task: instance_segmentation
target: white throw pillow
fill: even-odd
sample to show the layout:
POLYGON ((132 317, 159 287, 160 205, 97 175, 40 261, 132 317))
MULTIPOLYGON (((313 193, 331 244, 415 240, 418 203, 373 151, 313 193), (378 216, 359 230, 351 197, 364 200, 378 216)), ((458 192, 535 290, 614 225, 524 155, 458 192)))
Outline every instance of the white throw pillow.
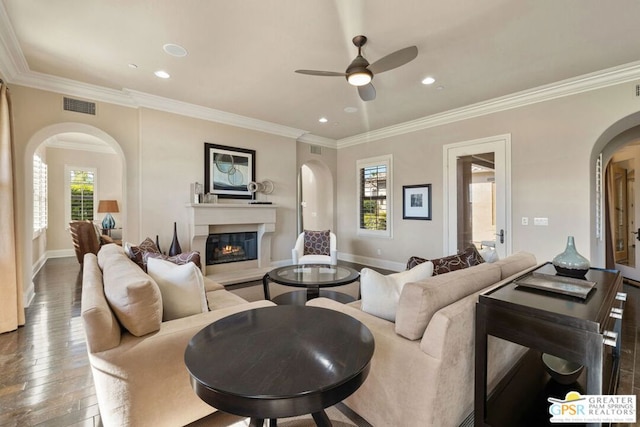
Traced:
POLYGON ((363 268, 360 273, 361 295, 362 304, 361 307, 363 311, 378 317, 395 322, 397 307, 400 295, 405 284, 411 282, 419 281, 432 276, 434 267, 432 261, 427 261, 416 266, 409 270, 387 275, 381 274, 369 268, 363 268))
POLYGON ((499 260, 499 258, 497 252, 494 248, 488 247, 484 247, 478 251, 481 256, 484 260, 484 261, 488 263, 492 263, 499 260))
POLYGON ((208 311, 206 296, 204 286, 204 280, 201 271, 194 263, 189 263, 182 265, 178 265, 161 259, 149 258, 147 265, 147 272, 157 283, 162 296, 163 316, 163 321, 171 320, 188 316, 208 311))

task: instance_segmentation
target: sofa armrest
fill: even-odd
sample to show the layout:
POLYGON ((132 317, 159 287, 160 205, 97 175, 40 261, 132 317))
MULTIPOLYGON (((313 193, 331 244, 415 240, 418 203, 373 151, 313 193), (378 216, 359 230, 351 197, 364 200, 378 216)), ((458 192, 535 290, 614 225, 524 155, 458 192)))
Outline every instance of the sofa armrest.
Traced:
POLYGON ((420 341, 412 341, 395 333, 394 323, 359 310, 355 305, 346 305, 324 298, 316 298, 306 303, 310 306, 322 307, 344 313, 355 318, 367 326, 374 336, 375 348, 368 377, 363 384, 355 393, 345 400, 345 404, 373 425, 439 425, 426 423, 424 414, 432 412, 430 408, 437 392, 433 385, 441 362, 424 353, 420 348, 420 341), (390 402, 402 402, 402 404, 390 404, 390 402), (385 408, 384 412, 379 408, 385 408))
POLYGON ((205 276, 203 276, 204 282, 205 292, 208 292, 221 290, 225 289, 224 285, 221 284, 212 280, 205 276))
POLYGON ((270 301, 257 301, 165 322, 159 331, 139 337, 124 332, 119 346, 102 352, 89 354, 101 415, 106 426, 117 425, 150 425, 159 426, 184 425, 203 417, 215 410, 199 399, 195 394, 190 383, 190 377, 184 362, 184 353, 190 339, 203 328, 213 322, 229 315, 254 308, 274 306, 270 301))

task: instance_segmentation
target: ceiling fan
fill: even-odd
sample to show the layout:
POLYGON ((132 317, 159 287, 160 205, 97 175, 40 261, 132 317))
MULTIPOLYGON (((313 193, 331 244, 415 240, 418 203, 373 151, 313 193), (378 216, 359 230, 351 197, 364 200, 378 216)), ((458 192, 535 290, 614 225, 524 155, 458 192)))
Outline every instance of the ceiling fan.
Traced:
POLYGON ((295 70, 296 73, 318 76, 344 76, 350 84, 357 87, 360 98, 364 101, 374 100, 376 96, 376 92, 371 82, 375 74, 385 72, 401 66, 411 61, 417 57, 418 51, 416 46, 407 47, 394 52, 378 60, 371 64, 362 56, 361 50, 367 41, 367 37, 363 35, 358 35, 352 39, 353 44, 358 48, 358 54, 354 60, 350 63, 345 72, 322 71, 310 70, 295 70))

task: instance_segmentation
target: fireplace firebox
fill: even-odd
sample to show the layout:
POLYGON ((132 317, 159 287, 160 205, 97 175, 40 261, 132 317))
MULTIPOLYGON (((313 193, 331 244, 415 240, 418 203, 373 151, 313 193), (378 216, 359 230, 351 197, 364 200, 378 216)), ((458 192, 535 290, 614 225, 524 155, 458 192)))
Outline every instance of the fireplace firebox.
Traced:
POLYGON ((257 232, 236 232, 234 233, 227 233, 209 234, 206 244, 206 265, 212 265, 252 260, 257 260, 257 232))

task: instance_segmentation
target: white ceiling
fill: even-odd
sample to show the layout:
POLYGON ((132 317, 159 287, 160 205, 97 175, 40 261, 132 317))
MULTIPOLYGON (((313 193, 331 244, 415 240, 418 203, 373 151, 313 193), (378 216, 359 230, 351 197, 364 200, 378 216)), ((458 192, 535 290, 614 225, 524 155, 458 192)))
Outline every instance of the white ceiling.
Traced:
POLYGON ((0 19, 9 27, 1 30, 0 71, 10 83, 61 78, 123 92, 141 92, 307 131, 311 134, 338 140, 625 64, 640 65, 640 1, 636 0, 465 0, 410 0, 400 1, 378 0, 180 0, 1 0, 0 19), (416 44, 420 53, 415 61, 374 77, 377 99, 366 103, 360 100, 355 89, 341 77, 315 77, 293 73, 297 69, 343 71, 358 52, 350 40, 359 34, 369 37, 363 53, 370 63, 398 49, 416 44), (169 55, 161 49, 165 43, 176 43, 187 49, 188 55, 180 59, 169 55), (424 86, 419 82, 428 74, 438 79, 433 86, 424 86), (152 74, 159 69, 165 69, 172 77, 163 81, 152 74), (345 107, 357 107, 357 113, 345 113, 345 107), (317 121, 322 115, 330 120, 324 125, 317 121))

